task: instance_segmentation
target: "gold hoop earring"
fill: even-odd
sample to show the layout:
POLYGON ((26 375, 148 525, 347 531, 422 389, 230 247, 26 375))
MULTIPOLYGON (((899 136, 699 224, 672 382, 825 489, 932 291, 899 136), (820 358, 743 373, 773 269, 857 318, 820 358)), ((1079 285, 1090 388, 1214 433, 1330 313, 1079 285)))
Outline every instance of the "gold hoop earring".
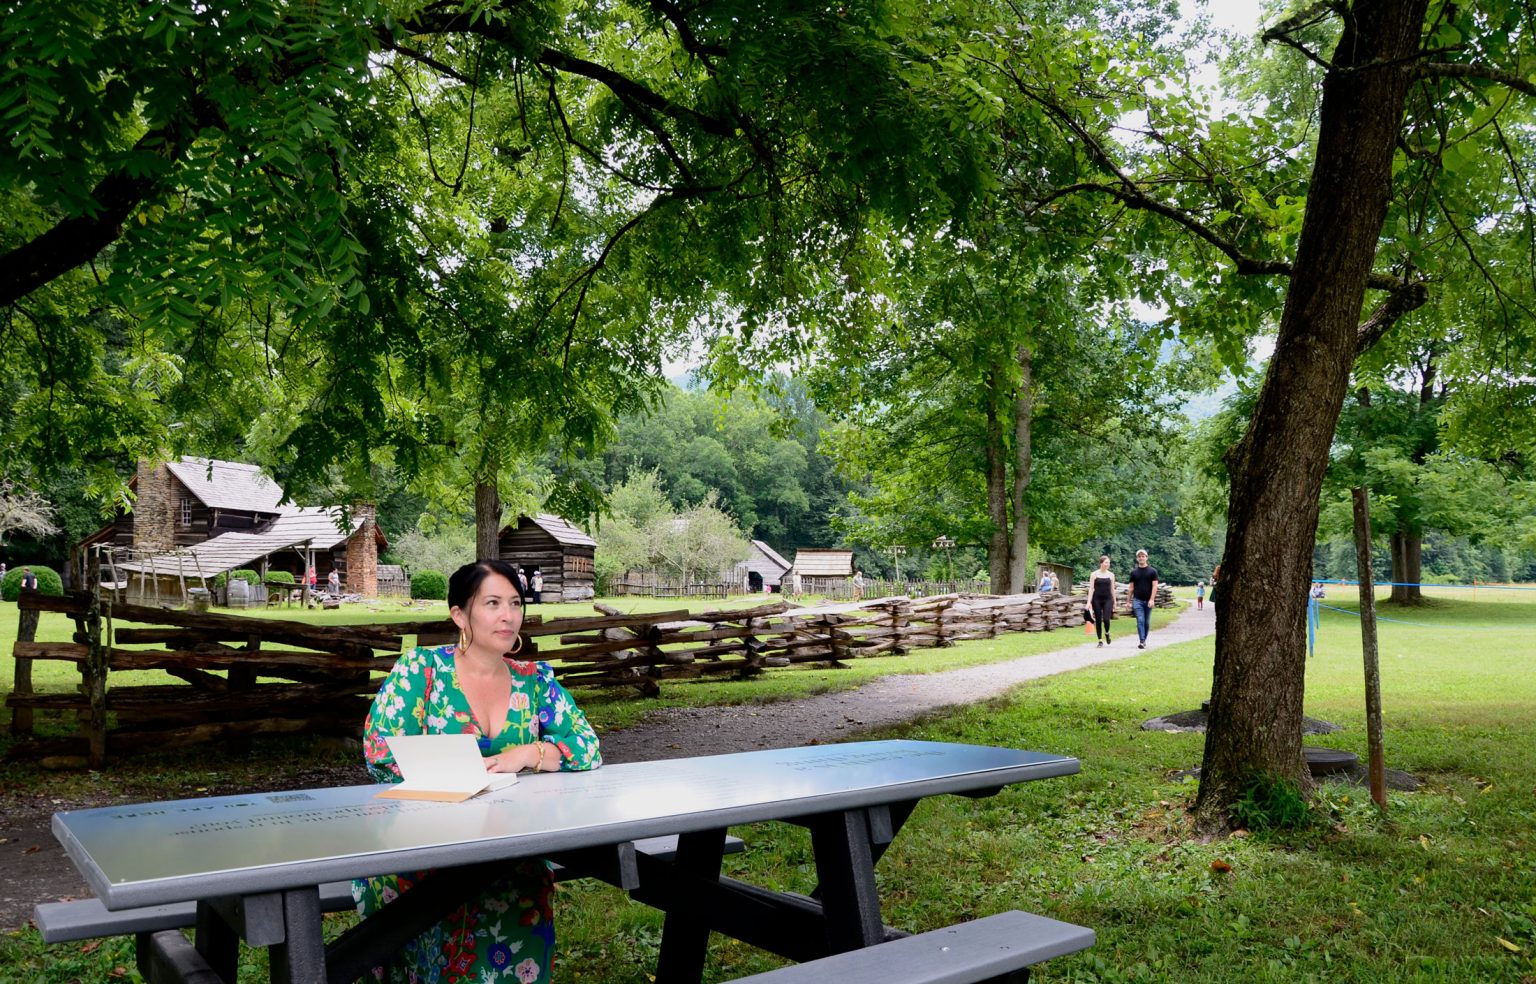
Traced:
POLYGON ((509 655, 514 655, 521 651, 523 644, 523 638, 521 634, 519 634, 516 639, 515 643, 511 650, 509 650, 509 655))

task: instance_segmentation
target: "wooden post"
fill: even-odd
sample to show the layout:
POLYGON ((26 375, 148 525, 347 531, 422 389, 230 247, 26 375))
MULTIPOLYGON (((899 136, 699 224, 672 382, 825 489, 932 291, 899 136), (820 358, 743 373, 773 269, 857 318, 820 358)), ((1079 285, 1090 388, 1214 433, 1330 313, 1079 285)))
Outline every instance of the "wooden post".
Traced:
POLYGON ((87 597, 87 609, 83 627, 86 635, 87 657, 82 667, 83 681, 90 710, 88 739, 89 745, 88 757, 91 768, 99 769, 104 766, 106 755, 106 683, 110 650, 103 644, 100 590, 100 576, 99 553, 92 552, 87 565, 87 577, 90 587, 87 597))
POLYGON ((1364 663, 1368 748, 1368 771, 1371 796, 1381 810, 1386 810, 1384 778, 1384 758, 1376 616, 1374 606, 1374 586, 1372 566, 1368 489, 1358 486, 1352 492, 1364 663))
MULTIPOLYGON (((247 693, 254 689, 257 676, 256 665, 262 646, 262 638, 260 634, 254 633, 247 637, 245 649, 248 662, 230 667, 226 675, 228 690, 231 694, 247 693)), ((231 752, 248 753, 252 747, 250 734, 231 736, 227 741, 227 747, 231 752)))
MULTIPOLYGON (((35 642, 40 613, 37 609, 24 606, 19 596, 18 600, 19 618, 17 643, 35 642)), ((32 659, 16 657, 15 661, 15 675, 12 692, 18 696, 30 697, 33 693, 32 684, 32 659)), ((28 706, 12 708, 11 735, 31 735, 34 727, 33 708, 28 706)))

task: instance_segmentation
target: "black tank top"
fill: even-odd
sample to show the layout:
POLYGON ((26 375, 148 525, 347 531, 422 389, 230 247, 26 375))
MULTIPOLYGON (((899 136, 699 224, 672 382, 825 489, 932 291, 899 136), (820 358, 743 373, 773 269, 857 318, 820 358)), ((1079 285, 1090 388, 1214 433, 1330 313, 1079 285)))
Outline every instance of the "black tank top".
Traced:
POLYGON ((1112 600, 1113 594, 1110 577, 1099 577, 1095 576, 1092 578, 1093 584, 1093 588, 1092 597, 1094 601, 1108 600, 1112 600))

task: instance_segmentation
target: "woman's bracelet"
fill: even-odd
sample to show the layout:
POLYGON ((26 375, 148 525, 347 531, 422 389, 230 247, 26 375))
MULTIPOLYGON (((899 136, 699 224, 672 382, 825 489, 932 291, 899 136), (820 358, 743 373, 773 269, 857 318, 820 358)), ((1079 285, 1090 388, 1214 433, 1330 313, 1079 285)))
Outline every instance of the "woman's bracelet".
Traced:
POLYGON ((546 743, 541 740, 536 740, 536 744, 538 745, 537 760, 534 771, 539 772, 543 771, 542 767, 545 751, 546 743))

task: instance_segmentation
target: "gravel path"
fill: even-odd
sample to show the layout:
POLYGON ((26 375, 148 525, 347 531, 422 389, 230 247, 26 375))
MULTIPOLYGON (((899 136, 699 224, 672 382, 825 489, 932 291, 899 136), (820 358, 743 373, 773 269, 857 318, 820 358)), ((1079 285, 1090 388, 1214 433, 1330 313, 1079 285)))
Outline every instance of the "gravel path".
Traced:
MULTIPOLYGON (((1165 646, 1209 636, 1215 630, 1214 611, 1189 609, 1149 636, 1147 651, 1136 648, 1133 620, 1121 617, 1116 624, 1127 634, 1105 648, 1090 642, 1052 653, 933 674, 907 674, 885 677, 850 690, 803 699, 778 702, 769 707, 751 705, 671 709, 648 715, 635 727, 602 735, 604 761, 612 763, 684 757, 706 748, 713 754, 850 739, 861 731, 910 721, 952 706, 967 705, 1002 694, 1023 682, 1113 660, 1127 659, 1165 646)), ((40 793, 24 798, 11 795, 0 812, 0 933, 26 926, 35 902, 86 896, 89 892, 48 829, 53 811, 107 805, 107 797, 95 802, 68 802, 40 793)), ((296 776, 281 789, 368 782, 360 766, 327 775, 296 776)), ((219 794, 241 792, 233 788, 208 791, 219 794)))
POLYGON ((1146 651, 1136 647, 1134 621, 1124 617, 1115 622, 1126 634, 1101 649, 1094 641, 1051 653, 939 673, 890 675, 853 689, 802 699, 777 702, 768 707, 750 705, 670 709, 647 715, 636 727, 602 735, 604 761, 614 763, 698 755, 701 747, 717 753, 802 745, 812 740, 846 740, 858 731, 903 723, 952 706, 967 705, 1003 694, 1019 683, 1110 661, 1132 658, 1155 649, 1208 636, 1215 632, 1214 610, 1189 608, 1166 626, 1150 633, 1146 651))

